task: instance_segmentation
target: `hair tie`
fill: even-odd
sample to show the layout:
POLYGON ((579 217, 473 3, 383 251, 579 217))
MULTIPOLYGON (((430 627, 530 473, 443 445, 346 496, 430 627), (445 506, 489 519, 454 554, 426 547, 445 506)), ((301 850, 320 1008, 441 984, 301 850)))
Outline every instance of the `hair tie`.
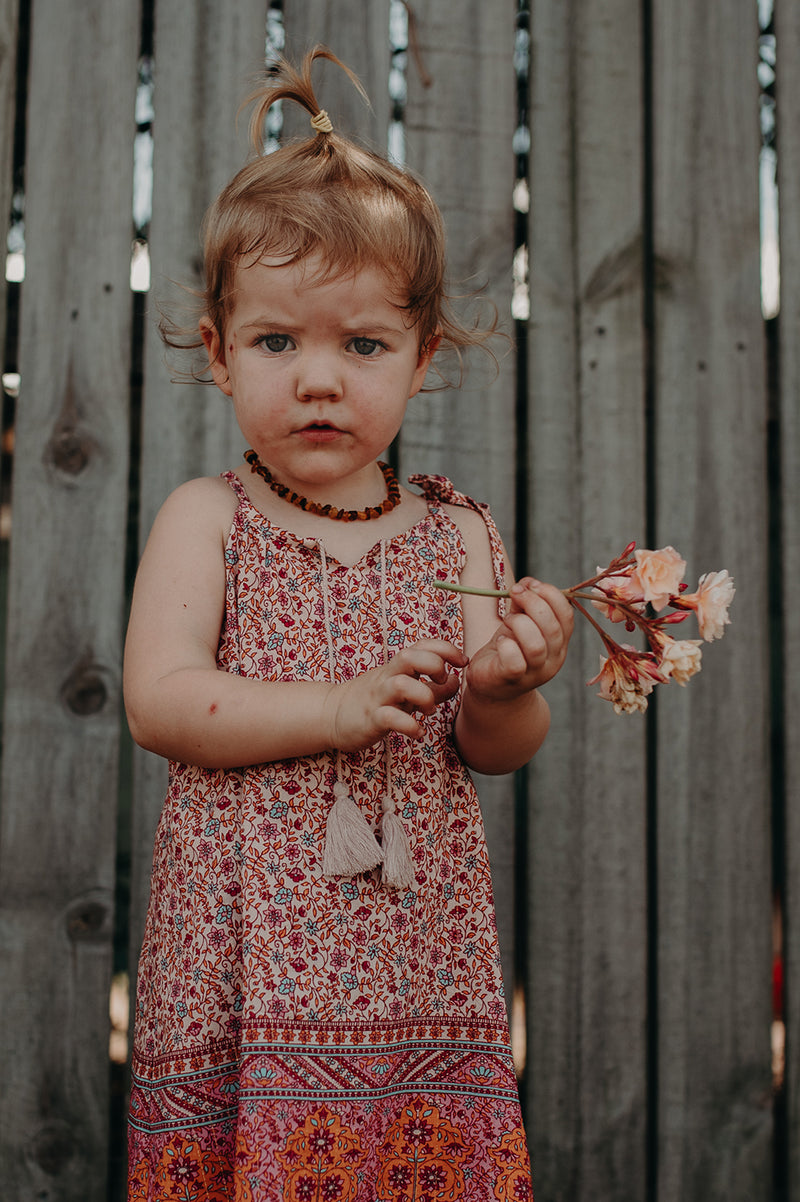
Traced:
POLYGON ((319 133, 327 134, 333 132, 333 126, 329 118, 328 113, 324 110, 320 110, 318 113, 310 118, 310 122, 313 128, 319 133))

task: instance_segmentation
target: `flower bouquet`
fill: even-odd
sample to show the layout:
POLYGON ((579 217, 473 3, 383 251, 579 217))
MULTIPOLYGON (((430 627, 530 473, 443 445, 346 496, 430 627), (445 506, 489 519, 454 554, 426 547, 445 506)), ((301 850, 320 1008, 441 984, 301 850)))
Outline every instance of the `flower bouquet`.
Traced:
MULTIPOLYGON (((611 702, 616 713, 644 712, 654 685, 672 680, 683 686, 701 669, 701 643, 721 638, 729 621, 728 610, 735 593, 733 581, 726 570, 701 575, 696 592, 690 593, 682 579, 687 563, 672 546, 654 551, 637 549, 633 541, 604 568, 598 567, 596 574, 563 591, 574 608, 586 618, 597 631, 607 651, 597 675, 586 683, 600 685, 598 696, 611 702), (623 623, 627 632, 642 631, 649 649, 640 650, 614 639, 600 624, 587 605, 612 623, 623 623), (668 628, 683 622, 694 611, 701 639, 675 639, 668 628)), ((460 592, 478 592, 498 596, 510 596, 508 590, 480 590, 436 580, 437 586, 460 592)))

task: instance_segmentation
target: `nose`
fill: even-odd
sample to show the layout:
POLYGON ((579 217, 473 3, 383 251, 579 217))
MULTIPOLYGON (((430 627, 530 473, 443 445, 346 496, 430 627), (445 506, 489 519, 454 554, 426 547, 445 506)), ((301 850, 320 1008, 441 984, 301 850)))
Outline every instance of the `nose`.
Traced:
POLYGON ((298 399, 303 400, 332 399, 336 400, 342 398, 344 390, 341 367, 338 356, 333 350, 308 348, 297 358, 297 369, 296 388, 298 399))

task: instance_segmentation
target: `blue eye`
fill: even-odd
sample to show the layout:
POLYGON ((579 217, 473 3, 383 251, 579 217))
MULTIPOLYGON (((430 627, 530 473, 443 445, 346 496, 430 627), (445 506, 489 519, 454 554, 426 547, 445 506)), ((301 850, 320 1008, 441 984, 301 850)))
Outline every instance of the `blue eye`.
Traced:
POLYGON ((291 338, 287 335, 275 333, 266 335, 259 339, 260 345, 270 352, 278 354, 288 349, 291 343, 291 338))
POLYGON ((364 337, 356 337, 351 340, 350 345, 357 354, 366 357, 373 356, 377 349, 385 349, 385 345, 378 340, 364 337))

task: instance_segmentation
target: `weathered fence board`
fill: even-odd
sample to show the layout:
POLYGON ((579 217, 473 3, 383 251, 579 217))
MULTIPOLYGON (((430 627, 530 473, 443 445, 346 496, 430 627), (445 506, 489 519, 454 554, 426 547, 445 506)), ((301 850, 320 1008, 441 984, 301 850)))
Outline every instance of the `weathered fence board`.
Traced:
POLYGON ((665 690, 658 703, 658 1198, 721 1198, 751 1202, 770 1197, 772 1119, 769 1059, 771 887, 767 736, 766 547, 766 378, 760 301, 757 167, 759 150, 758 91, 755 69, 756 12, 749 0, 737 0, 722 10, 684 0, 664 0, 653 5, 654 246, 659 275, 655 296, 656 488, 658 544, 673 543, 686 555, 690 574, 727 568, 738 582, 733 633, 723 646, 706 648, 704 674, 687 690, 665 690))
POLYGON ((56 0, 37 0, 33 14, 28 102, 27 247, 20 353, 23 382, 17 416, 14 482, 14 532, 9 605, 0 852, 0 934, 3 1086, 0 1095, 2 1194, 11 1202, 40 1198, 97 1201, 105 1197, 108 1117, 108 995, 111 966, 125 512, 127 504, 131 295, 129 288, 133 111, 139 26, 138 6, 126 0, 74 0, 68 22, 56 0))
MULTIPOLYGON (((173 320, 197 321, 193 298, 186 290, 200 286, 202 218, 209 204, 247 157, 247 120, 235 127, 235 115, 263 66, 267 8, 265 0, 248 0, 227 8, 208 0, 171 0, 156 7, 155 42, 153 213, 150 232, 151 302, 146 335, 141 459, 140 530, 144 542, 159 507, 172 488, 192 477, 220 472, 240 462, 244 445, 227 399, 212 385, 172 382, 156 323, 159 302, 173 320)), ((165 792, 166 764, 157 757, 136 751, 132 852, 131 944, 133 964, 138 956, 149 889, 153 834, 165 792)))
MULTIPOLYGON (((12 172, 12 159, 14 126, 18 29, 19 21, 19 0, 0 0, 0 233, 5 247, 8 219, 10 214, 13 185, 12 172)), ((6 324, 6 297, 4 288, 0 288, 0 350, 4 344, 6 324)))
MULTIPOLYGON (((496 306, 502 332, 511 334, 514 157, 511 143, 516 122, 516 99, 512 57, 515 4, 510 0, 488 6, 477 0, 428 0, 414 5, 419 58, 409 53, 407 69, 406 152, 408 167, 420 173, 439 204, 447 227, 449 276, 455 292, 468 295, 484 285, 486 299, 496 306)), ((479 351, 468 355, 468 373, 460 390, 422 394, 411 401, 400 439, 402 473, 429 472, 451 476, 457 488, 488 502, 513 557, 515 534, 515 364, 508 343, 494 346, 500 360, 497 374, 479 351)), ((478 782, 493 868, 493 879, 506 987, 509 997, 513 981, 514 861, 512 778, 480 778, 478 782)))
POLYGON ((784 810, 784 825, 776 837, 784 844, 785 917, 783 951, 785 977, 784 1016, 786 1027, 786 1065, 785 1069, 787 1181, 786 1202, 800 1202, 800 978, 800 741, 796 736, 797 716, 800 712, 800 606, 797 599, 800 582, 800 336, 800 154, 796 133, 800 119, 800 10, 793 4, 781 4, 776 14, 776 32, 779 48, 777 94, 780 114, 778 175, 781 207, 781 291, 778 413, 780 490, 778 501, 779 509, 782 592, 781 626, 782 644, 777 650, 782 662, 782 710, 775 716, 774 733, 784 761, 776 766, 784 810))
MULTIPOLYGON (((529 408, 531 559, 538 573, 563 585, 575 584, 645 533, 644 336, 642 326, 642 98, 639 8, 633 0, 605 0, 595 5, 533 5, 531 81, 529 408), (621 30, 628 50, 620 53, 621 30)), ((601 643, 580 618, 569 665, 547 689, 553 711, 553 731, 531 770, 528 845, 528 1121, 536 1188, 542 1200, 645 1198, 646 1042, 646 805, 645 726, 641 718, 617 716, 582 683, 597 670, 601 643)))

